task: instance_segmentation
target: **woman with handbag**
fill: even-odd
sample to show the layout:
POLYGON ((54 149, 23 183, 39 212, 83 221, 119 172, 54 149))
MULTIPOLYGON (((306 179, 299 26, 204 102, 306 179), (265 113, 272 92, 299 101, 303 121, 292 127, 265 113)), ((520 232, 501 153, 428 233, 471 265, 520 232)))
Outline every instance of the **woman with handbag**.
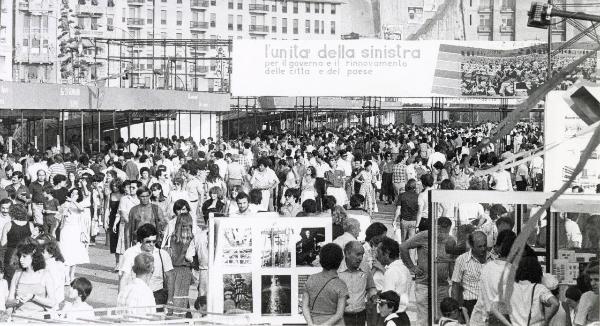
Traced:
POLYGON ((84 215, 84 211, 89 209, 89 200, 87 203, 87 207, 82 193, 78 188, 74 188, 69 191, 68 196, 64 205, 62 223, 60 234, 61 234, 60 249, 65 260, 65 265, 69 267, 69 272, 70 280, 74 279, 75 273, 76 265, 81 264, 89 263, 89 257, 87 247, 89 243, 89 235, 84 218, 90 215, 84 215))
MULTIPOLYGON (((180 208, 176 213, 175 223, 173 228, 167 228, 169 233, 165 233, 164 248, 170 255, 174 267, 168 288, 173 289, 169 296, 168 303, 181 308, 189 308, 189 289, 192 282, 192 264, 186 258, 186 253, 194 237, 195 229, 191 215, 183 209, 180 208)), ((175 203, 174 208, 188 205, 178 202, 175 203)), ((169 222, 169 227, 173 224, 169 222)))

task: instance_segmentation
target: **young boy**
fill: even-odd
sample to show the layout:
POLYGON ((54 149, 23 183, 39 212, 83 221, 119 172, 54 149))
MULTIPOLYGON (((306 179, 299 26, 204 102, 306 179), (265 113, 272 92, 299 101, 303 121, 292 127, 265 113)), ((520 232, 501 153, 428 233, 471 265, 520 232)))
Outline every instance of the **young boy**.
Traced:
POLYGON ((469 323, 468 316, 468 312, 465 307, 460 307, 458 302, 454 299, 450 297, 446 297, 441 301, 440 306, 440 310, 443 317, 439 321, 439 326, 457 326, 462 324, 459 322, 463 317, 467 324, 469 323))
POLYGON ((400 298, 396 292, 390 290, 380 294, 377 303, 379 308, 379 312, 380 316, 384 319, 383 326, 391 326, 410 325, 410 321, 405 311, 399 314, 395 312, 399 309, 400 298))
POLYGON ((65 301, 60 304, 60 310, 61 314, 64 318, 71 319, 82 318, 89 319, 93 319, 95 316, 92 306, 85 302, 91 293, 92 289, 92 285, 90 281, 82 276, 74 279, 70 284, 69 290, 65 293, 66 295, 65 301))
POLYGON ((53 197, 53 193, 54 189, 48 187, 44 189, 44 194, 43 211, 42 209, 43 217, 43 232, 48 234, 53 237, 57 237, 55 233, 57 228, 57 224, 56 214, 58 214, 59 201, 53 197))

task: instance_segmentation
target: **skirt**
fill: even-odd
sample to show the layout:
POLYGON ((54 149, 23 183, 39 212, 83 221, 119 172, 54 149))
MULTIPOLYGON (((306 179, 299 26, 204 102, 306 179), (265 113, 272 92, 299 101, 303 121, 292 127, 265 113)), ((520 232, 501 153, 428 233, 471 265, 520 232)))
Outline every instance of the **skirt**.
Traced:
POLYGON ((381 194, 387 196, 394 196, 394 191, 392 179, 392 173, 383 173, 382 176, 382 185, 381 194))
POLYGON ((129 233, 129 225, 121 221, 118 227, 118 237, 117 244, 115 250, 116 254, 124 254, 126 250, 130 247, 129 242, 130 244, 129 233))

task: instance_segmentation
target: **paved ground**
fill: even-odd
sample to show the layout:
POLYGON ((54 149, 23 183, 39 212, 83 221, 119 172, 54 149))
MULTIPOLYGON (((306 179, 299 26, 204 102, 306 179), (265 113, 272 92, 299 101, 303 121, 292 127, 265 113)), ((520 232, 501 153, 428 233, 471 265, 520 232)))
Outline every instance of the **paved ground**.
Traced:
MULTIPOLYGON (((97 236, 97 245, 89 248, 90 262, 92 263, 79 266, 76 272, 77 276, 83 276, 89 279, 93 285, 93 290, 87 302, 96 308, 111 307, 116 306, 118 274, 113 272, 115 265, 114 255, 110 255, 108 247, 104 245, 105 241, 105 237, 103 233, 97 236)), ((374 214, 373 221, 383 222, 389 229, 388 235, 393 237, 392 221, 393 211, 395 207, 391 205, 379 205, 380 212, 374 214)), ((196 287, 192 286, 190 290, 190 304, 192 304, 197 295, 196 287)), ((416 320, 414 312, 414 306, 409 308, 409 315, 412 320, 416 320)), ((411 302, 414 302, 414 295, 411 295, 411 302)))

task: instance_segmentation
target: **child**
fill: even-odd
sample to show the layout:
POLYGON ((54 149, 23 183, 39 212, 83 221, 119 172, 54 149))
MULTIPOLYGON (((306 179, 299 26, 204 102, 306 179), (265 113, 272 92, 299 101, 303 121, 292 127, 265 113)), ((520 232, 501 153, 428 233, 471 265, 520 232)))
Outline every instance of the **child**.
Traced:
POLYGON ((406 312, 396 313, 399 307, 400 298, 396 292, 390 290, 385 292, 381 293, 377 301, 380 316, 384 319, 383 326, 391 326, 410 325, 410 321, 406 312))
POLYGON ((75 319, 79 318, 92 319, 96 318, 92 307, 85 302, 91 293, 92 289, 92 285, 90 281, 82 276, 74 279, 71 283, 68 291, 67 291, 65 300, 60 305, 61 315, 67 319, 75 319))
POLYGON ((443 317, 439 319, 439 326, 457 326, 462 324, 459 322, 463 317, 466 322, 465 324, 469 323, 468 311, 464 307, 460 307, 457 301, 450 297, 446 297, 441 301, 440 306, 440 310, 443 317))
POLYGON ((45 198, 43 204, 43 231, 53 237, 56 237, 57 221, 56 216, 58 213, 59 201, 53 197, 53 189, 49 187, 44 189, 44 194, 45 198))

